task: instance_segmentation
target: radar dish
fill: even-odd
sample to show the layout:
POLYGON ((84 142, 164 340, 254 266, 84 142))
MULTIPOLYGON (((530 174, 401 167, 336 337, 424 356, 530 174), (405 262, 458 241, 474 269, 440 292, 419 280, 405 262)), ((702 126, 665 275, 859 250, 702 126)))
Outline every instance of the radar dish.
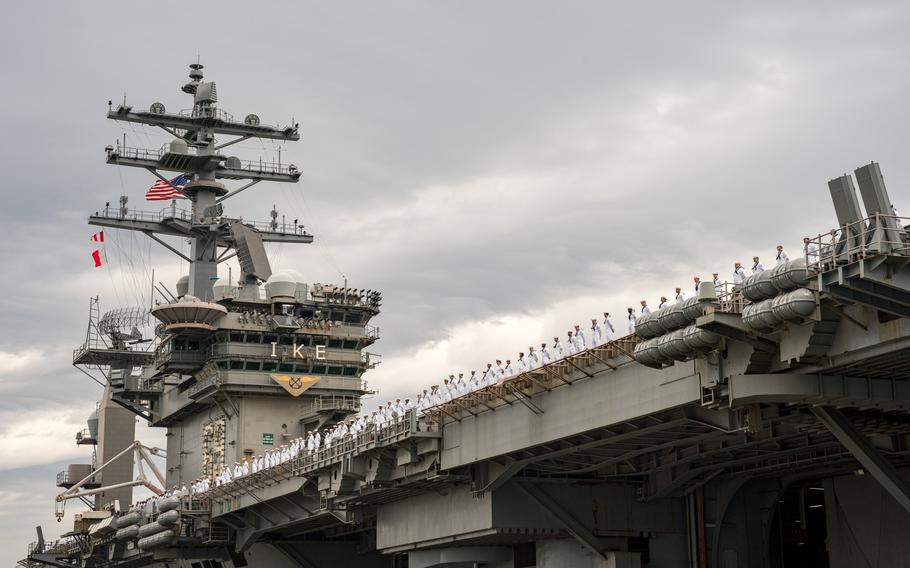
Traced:
POLYGON ((159 102, 154 102, 150 107, 150 112, 156 114, 165 114, 165 106, 159 102))
POLYGON ((248 114, 244 119, 244 123, 248 125, 255 126, 260 125, 260 118, 255 114, 248 114))
POLYGON ((127 340, 135 340, 143 338, 138 328, 148 325, 148 313, 147 309, 138 307, 116 309, 106 312, 101 318, 98 324, 98 331, 114 339, 127 340))

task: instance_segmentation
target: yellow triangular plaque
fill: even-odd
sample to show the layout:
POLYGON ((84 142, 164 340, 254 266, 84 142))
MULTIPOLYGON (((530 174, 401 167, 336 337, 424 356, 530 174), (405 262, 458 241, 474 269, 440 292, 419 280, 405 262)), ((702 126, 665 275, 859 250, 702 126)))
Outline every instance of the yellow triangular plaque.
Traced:
POLYGON ((299 396, 313 385, 319 381, 319 377, 307 376, 301 376, 278 374, 270 374, 271 378, 280 385, 288 392, 295 397, 299 396))

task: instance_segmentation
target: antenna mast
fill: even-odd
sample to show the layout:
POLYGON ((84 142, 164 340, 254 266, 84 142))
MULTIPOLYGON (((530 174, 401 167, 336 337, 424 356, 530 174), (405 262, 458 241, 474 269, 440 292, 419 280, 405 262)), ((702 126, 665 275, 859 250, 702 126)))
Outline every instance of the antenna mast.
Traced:
POLYGON ((218 96, 215 83, 203 81, 203 65, 197 62, 190 65, 189 81, 181 89, 194 98, 192 110, 168 113, 161 102, 153 103, 148 111, 139 111, 124 103, 108 113, 110 119, 159 127, 175 137, 159 150, 129 148, 124 140, 122 148, 106 147, 108 164, 144 168, 164 182, 171 182, 162 172, 173 172, 187 176, 183 191, 192 206, 189 212, 173 206, 158 214, 146 213, 127 210, 124 202, 116 215, 108 211, 89 217, 89 223, 93 225, 140 231, 190 263, 188 293, 201 299, 213 299, 212 285, 217 276, 217 265, 236 255, 241 265, 241 283, 265 280, 272 273, 261 243, 270 242, 312 243, 313 236, 296 227, 290 233, 287 229, 224 217, 221 202, 238 192, 230 193, 221 180, 250 180, 240 191, 261 181, 296 183, 301 176, 296 166, 243 161, 236 157, 223 155, 220 151, 227 146, 252 138, 299 141, 298 124, 282 127, 264 126, 256 114, 248 114, 242 122, 217 107, 218 96), (166 235, 187 238, 191 244, 190 255, 184 255, 159 237, 166 235), (234 137, 219 144, 215 136, 234 137))

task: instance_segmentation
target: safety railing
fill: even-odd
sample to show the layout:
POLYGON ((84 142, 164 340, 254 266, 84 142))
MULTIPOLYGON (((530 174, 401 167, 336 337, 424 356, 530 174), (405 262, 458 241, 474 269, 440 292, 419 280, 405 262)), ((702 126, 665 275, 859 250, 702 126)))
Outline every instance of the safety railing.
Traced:
MULTIPOLYGON (((71 477, 69 470, 62 470, 56 474, 56 484, 58 487, 62 487, 75 484, 83 479, 83 477, 71 477)), ((90 478, 83 486, 87 488, 90 487, 100 486, 102 473, 97 473, 90 478)))
POLYGON ((192 222, 192 215, 190 211, 186 209, 178 208, 175 206, 168 206, 157 212, 132 209, 126 210, 122 210, 118 207, 106 206, 103 212, 96 213, 96 217, 119 220, 158 222, 175 219, 192 222))
POLYGON ((810 237, 804 248, 804 254, 810 271, 814 273, 825 272, 859 260, 883 255, 910 256, 910 238, 905 227, 910 225, 910 218, 893 215, 877 214, 855 222, 833 229, 826 233, 810 237))
POLYGON ((300 224, 274 223, 270 222, 251 221, 243 220, 244 224, 253 228, 262 233, 281 234, 286 235, 290 234, 297 235, 310 235, 306 231, 304 225, 300 224))
POLYGON ((98 441, 95 435, 92 434, 90 430, 87 428, 76 433, 76 441, 77 445, 93 444, 91 445, 97 444, 98 441))
MULTIPOLYGON (((298 172, 295 165, 272 161, 260 160, 238 160, 232 164, 230 161, 224 163, 223 168, 233 170, 256 173, 273 174, 294 174, 298 172)), ((157 149, 119 146, 108 154, 108 162, 114 163, 121 159, 130 160, 158 162, 164 156, 171 153, 169 143, 157 149)), ((189 156, 196 156, 197 152, 195 148, 189 146, 182 154, 189 156)))
POLYGON ((185 118, 205 118, 221 120, 227 122, 235 122, 233 115, 217 107, 201 107, 203 108, 181 109, 178 113, 178 115, 185 118))
POLYGON ((718 307, 719 311, 733 313, 741 313, 746 303, 739 286, 729 282, 724 282, 719 286, 715 286, 715 293, 717 297, 718 307))
POLYGON ((187 396, 192 399, 205 390, 212 389, 217 389, 222 384, 222 378, 219 372, 213 375, 198 381, 187 389, 187 396))
POLYGON ((325 395, 312 398, 310 404, 304 406, 303 412, 322 412, 332 410, 347 410, 355 412, 359 411, 361 407, 361 401, 359 396, 331 395, 325 395))

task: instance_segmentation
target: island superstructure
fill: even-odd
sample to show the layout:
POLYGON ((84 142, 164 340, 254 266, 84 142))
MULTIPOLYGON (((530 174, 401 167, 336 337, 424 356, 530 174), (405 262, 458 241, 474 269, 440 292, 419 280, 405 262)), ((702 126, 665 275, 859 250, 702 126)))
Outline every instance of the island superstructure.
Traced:
POLYGON ((906 220, 895 213, 878 163, 869 163, 828 182, 837 220, 828 227, 806 229, 813 248, 734 287, 703 282, 694 298, 638 318, 637 333, 597 344, 428 407, 369 425, 316 450, 296 448, 263 468, 193 491, 195 479, 209 478, 355 415, 368 388, 362 376, 376 361, 364 350, 378 338, 370 320, 379 312, 381 295, 374 291, 308 283, 296 270, 272 272, 263 242, 309 243, 313 238, 298 223, 256 223, 226 215, 223 201, 261 181, 297 182, 301 173, 292 165, 241 161, 220 151, 248 137, 297 141, 299 127, 266 127, 252 114, 239 123, 218 108, 216 90, 196 63, 183 90, 193 97, 193 109, 174 114, 155 102, 147 112, 111 105, 109 118, 165 129, 175 139, 159 151, 109 146, 108 163, 145 168, 167 183, 165 172, 187 174, 188 212, 173 204, 154 214, 107 208, 89 217, 93 225, 141 231, 188 262, 190 270, 151 312, 116 310, 102 316, 93 300, 85 343, 74 353, 74 365, 104 370, 105 395, 81 440, 102 450, 93 465, 67 470, 59 503, 94 497, 61 542, 32 544, 24 566, 330 566, 434 568, 603 567, 853 565, 873 552, 882 562, 900 566, 903 537, 910 528, 910 452, 910 242, 906 220), (122 410, 167 430, 167 449, 149 448, 134 440, 122 410), (129 490, 139 484, 164 494, 135 506, 129 490), (236 256, 242 270, 236 279, 219 273, 218 264, 236 256), (142 337, 136 325, 149 316, 156 322, 154 337, 142 337), (187 255, 161 238, 169 235, 192 241, 187 255), (168 456, 163 473, 154 468, 154 453, 168 456), (246 181, 230 192, 222 180, 246 181))

